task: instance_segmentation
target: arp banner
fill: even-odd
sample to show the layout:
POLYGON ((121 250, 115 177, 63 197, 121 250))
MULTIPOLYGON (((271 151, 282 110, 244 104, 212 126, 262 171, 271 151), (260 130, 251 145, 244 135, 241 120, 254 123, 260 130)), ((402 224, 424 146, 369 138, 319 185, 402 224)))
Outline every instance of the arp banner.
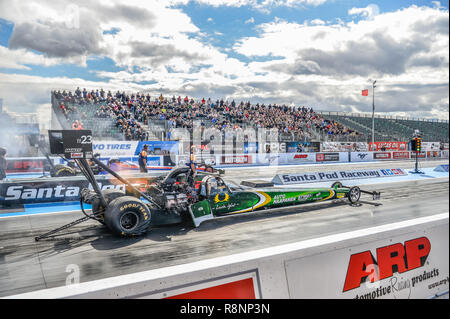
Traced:
POLYGON ((306 257, 289 260, 285 262, 288 285, 291 298, 307 298, 316 299, 320 298, 385 299, 425 299, 449 290, 449 262, 448 219, 440 224, 422 224, 414 230, 406 232, 401 229, 389 230, 389 235, 374 237, 368 242, 354 244, 306 257))
POLYGON ((400 142, 397 141, 393 142, 379 142, 369 143, 369 150, 372 151, 407 151, 408 149, 408 143, 406 142, 400 142))

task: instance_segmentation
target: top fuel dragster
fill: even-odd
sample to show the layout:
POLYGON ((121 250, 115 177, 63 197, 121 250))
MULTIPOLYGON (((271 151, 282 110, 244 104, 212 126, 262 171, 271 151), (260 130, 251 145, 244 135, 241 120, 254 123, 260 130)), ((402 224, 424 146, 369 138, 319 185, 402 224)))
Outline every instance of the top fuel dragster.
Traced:
POLYGON ((74 159, 78 166, 94 189, 82 189, 80 203, 84 217, 71 223, 35 238, 36 241, 89 219, 93 219, 103 224, 113 233, 120 236, 133 236, 143 234, 154 226, 180 223, 186 221, 191 221, 195 227, 199 226, 202 222, 219 217, 253 212, 262 210, 289 207, 309 203, 340 199, 347 199, 352 205, 358 202, 362 193, 371 194, 374 200, 380 199, 380 193, 375 191, 371 192, 362 190, 357 186, 349 187, 343 186, 340 182, 336 182, 328 188, 288 188, 266 187, 256 188, 227 184, 222 178, 224 171, 209 167, 202 171, 198 171, 190 166, 176 167, 166 175, 151 179, 144 185, 133 185, 93 156, 91 160, 102 169, 111 174, 126 186, 126 191, 116 190, 105 190, 101 191, 89 164, 86 159, 74 159), (92 204, 92 212, 88 213, 84 208, 82 204, 92 204))

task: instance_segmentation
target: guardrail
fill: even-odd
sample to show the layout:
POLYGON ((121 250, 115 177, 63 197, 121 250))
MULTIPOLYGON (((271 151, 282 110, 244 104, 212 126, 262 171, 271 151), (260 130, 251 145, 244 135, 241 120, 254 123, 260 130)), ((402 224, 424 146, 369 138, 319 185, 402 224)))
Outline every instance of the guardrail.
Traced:
POLYGON ((320 237, 293 243, 190 263, 82 283, 42 290, 6 297, 23 299, 34 298, 175 298, 181 299, 210 298, 270 299, 279 298, 305 299, 332 298, 344 299, 427 298, 448 293, 449 260, 449 214, 445 213, 320 237))

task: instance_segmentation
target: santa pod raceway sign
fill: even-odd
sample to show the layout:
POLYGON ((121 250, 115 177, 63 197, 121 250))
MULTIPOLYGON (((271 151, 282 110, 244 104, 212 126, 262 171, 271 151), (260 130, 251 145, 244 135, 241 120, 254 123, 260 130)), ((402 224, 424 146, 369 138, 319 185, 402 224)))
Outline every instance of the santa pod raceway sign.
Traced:
POLYGON ((384 177, 403 176, 408 175, 406 171, 397 167, 396 169, 383 169, 363 170, 341 171, 335 171, 321 172, 309 173, 309 172, 293 174, 278 174, 273 178, 272 182, 276 184, 295 184, 330 181, 343 180, 355 179, 372 178, 384 177))

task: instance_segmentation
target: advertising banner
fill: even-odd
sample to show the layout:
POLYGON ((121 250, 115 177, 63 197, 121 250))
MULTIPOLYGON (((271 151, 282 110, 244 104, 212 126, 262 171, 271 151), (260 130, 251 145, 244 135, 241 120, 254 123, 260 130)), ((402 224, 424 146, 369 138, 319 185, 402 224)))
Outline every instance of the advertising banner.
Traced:
POLYGON ((348 162, 349 160, 349 156, 347 152, 336 152, 324 153, 320 152, 322 153, 316 153, 316 162, 348 162))
POLYGON ((252 159, 252 155, 225 155, 220 157, 221 159, 220 165, 238 165, 249 164, 253 164, 252 159))
POLYGON ((322 152, 365 152, 369 151, 369 145, 365 142, 323 142, 322 145, 322 152))
POLYGON ((139 142, 137 141, 93 141, 93 150, 94 154, 99 153, 101 157, 113 157, 128 156, 134 156, 139 142))
POLYGON ((281 162, 285 154, 271 153, 258 153, 256 154, 252 154, 253 162, 254 164, 261 165, 271 165, 275 166, 281 164, 285 164, 281 162))
POLYGON ((400 142, 397 141, 393 142, 379 142, 369 143, 370 151, 383 151, 381 152, 388 151, 407 151, 408 149, 408 143, 406 142, 400 142))
MULTIPOLYGON (((204 163, 212 166, 217 165, 216 157, 215 155, 205 154, 207 155, 201 154, 195 155, 197 163, 204 163)), ((188 155, 178 155, 176 158, 176 164, 181 166, 185 165, 190 162, 190 156, 188 155)))
POLYGON ((272 181, 276 184, 281 184, 285 185, 290 184, 298 184, 316 182, 324 182, 340 180, 358 179, 371 178, 388 177, 399 176, 404 176, 408 174, 405 170, 396 168, 398 169, 384 169, 362 170, 340 171, 334 171, 309 173, 287 174, 279 174, 274 177, 272 181))
POLYGON ((316 160, 316 154, 314 153, 288 153, 284 154, 281 154, 280 164, 297 164, 310 163, 314 163, 316 160))
POLYGON ((410 155, 408 151, 404 151, 402 152, 392 152, 392 158, 395 159, 408 159, 410 158, 409 154, 410 155))
POLYGON ((390 152, 373 152, 373 159, 376 160, 388 160, 392 159, 392 153, 390 152))
POLYGON ((178 154, 179 152, 179 142, 177 141, 144 141, 142 142, 138 142, 137 148, 135 149, 134 154, 134 155, 138 155, 143 148, 144 145, 148 145, 148 154, 151 155, 163 155, 178 154))
POLYGON ((415 159, 417 155, 418 158, 426 158, 426 153, 425 151, 419 152, 416 156, 416 152, 412 151, 410 153, 410 157, 411 159, 415 159))
MULTIPOLYGON (((78 201, 80 197, 80 193, 83 188, 89 187, 89 182, 83 177, 65 177, 63 178, 44 178, 37 180, 33 180, 17 182, 8 182, 0 183, 0 202, 5 206, 49 202, 78 201)), ((112 180, 102 177, 98 177, 97 180, 101 189, 120 189, 125 190, 124 185, 118 184, 116 180, 112 180)))
POLYGON ((286 145, 286 152, 291 153, 305 153, 316 152, 320 152, 320 142, 287 142, 286 145))
POLYGON ((413 232, 394 235, 349 247, 333 250, 313 256, 293 259, 286 261, 285 266, 289 288, 290 298, 329 298, 374 299, 422 299, 430 297, 449 290, 449 233, 447 224, 425 230, 419 229, 413 232))
POLYGON ((426 157, 429 158, 440 158, 441 156, 441 151, 435 150, 433 151, 426 151, 426 157))
POLYGON ((441 143, 439 142, 422 142, 422 149, 425 151, 439 151, 441 148, 441 143))
POLYGON ((374 159, 373 152, 351 152, 350 155, 350 161, 353 162, 362 162, 371 161, 374 159))
MULTIPOLYGON (((7 166, 6 173, 17 173, 38 172, 43 172, 44 167, 49 165, 47 158, 43 157, 37 158, 7 158, 7 166)), ((55 163, 54 159, 50 159, 55 163)))

